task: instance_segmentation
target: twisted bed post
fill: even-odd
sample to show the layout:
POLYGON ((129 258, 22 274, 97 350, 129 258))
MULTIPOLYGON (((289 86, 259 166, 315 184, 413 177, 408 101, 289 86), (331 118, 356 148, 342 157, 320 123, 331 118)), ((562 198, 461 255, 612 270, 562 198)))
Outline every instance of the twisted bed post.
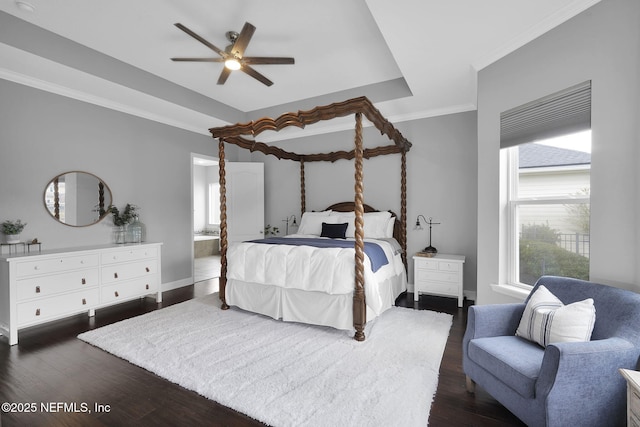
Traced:
POLYGON ((305 172, 304 161, 302 158, 299 163, 300 163, 300 175, 301 197, 301 210, 300 215, 304 214, 305 211, 306 213, 306 204, 305 183, 305 172))
POLYGON ((358 341, 365 341, 364 327, 366 323, 366 311, 364 287, 364 224, 363 217, 364 213, 363 198, 363 155, 362 132, 362 113, 356 113, 355 140, 355 217, 355 284, 353 302, 353 318, 355 333, 354 338, 358 341))
POLYGON ((401 151, 401 220, 400 218, 401 226, 401 239, 400 243, 402 250, 402 259, 406 270, 407 268, 407 209, 406 205, 407 191, 406 166, 406 150, 401 151))
POLYGON ((219 280, 219 297, 222 303, 221 308, 226 311, 229 307, 226 302, 226 292, 225 294, 227 275, 227 249, 228 245, 227 226, 226 197, 226 180, 225 161, 224 142, 221 137, 219 140, 219 176, 220 198, 220 244, 221 266, 221 272, 219 280))

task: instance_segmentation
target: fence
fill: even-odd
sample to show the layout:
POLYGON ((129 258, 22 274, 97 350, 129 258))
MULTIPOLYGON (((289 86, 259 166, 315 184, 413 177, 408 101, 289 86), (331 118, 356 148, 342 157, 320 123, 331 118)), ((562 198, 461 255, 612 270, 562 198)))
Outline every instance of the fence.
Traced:
POLYGON ((590 234, 572 233, 558 233, 558 241, 556 242, 558 246, 568 251, 573 252, 582 256, 589 258, 590 254, 590 234))
POLYGON ((520 238, 523 239, 538 241, 554 244, 570 252, 589 258, 590 254, 590 235, 581 233, 557 233, 552 230, 543 230, 541 231, 534 227, 532 227, 520 233, 520 238))

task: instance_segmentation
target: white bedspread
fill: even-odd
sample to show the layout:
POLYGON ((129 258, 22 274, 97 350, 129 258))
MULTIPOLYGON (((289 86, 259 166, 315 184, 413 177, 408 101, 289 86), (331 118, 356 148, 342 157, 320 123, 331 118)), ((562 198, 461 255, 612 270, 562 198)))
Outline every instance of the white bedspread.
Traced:
MULTIPOLYGON (((279 245, 243 242, 230 245, 227 253, 228 275, 229 279, 307 291, 323 292, 331 295, 352 293, 354 289, 355 271, 354 248, 318 248, 306 246, 279 245)), ((369 259, 365 255, 365 296, 368 306, 378 313, 381 308, 382 303, 377 285, 405 271, 401 256, 396 246, 386 240, 372 239, 364 239, 378 244, 383 248, 389 262, 375 273, 372 272, 369 259)), ((318 236, 293 235, 290 237, 316 237, 318 236)))

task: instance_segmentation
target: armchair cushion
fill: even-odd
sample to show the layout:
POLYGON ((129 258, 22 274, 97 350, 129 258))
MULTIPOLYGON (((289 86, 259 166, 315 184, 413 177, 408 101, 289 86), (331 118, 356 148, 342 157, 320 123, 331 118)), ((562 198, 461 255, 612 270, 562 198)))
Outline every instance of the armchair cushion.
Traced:
POLYGON ((500 336, 496 337, 479 338, 472 340, 469 344, 468 357, 496 377, 501 379, 508 386, 525 398, 535 398, 535 388, 542 364, 544 353, 544 349, 535 343, 516 336, 500 336))
POLYGON ((565 305, 544 286, 540 286, 531 296, 527 303, 517 331, 516 335, 537 343, 544 347, 551 343, 564 342, 581 342, 590 340, 595 322, 596 314, 592 297, 584 300, 565 305))

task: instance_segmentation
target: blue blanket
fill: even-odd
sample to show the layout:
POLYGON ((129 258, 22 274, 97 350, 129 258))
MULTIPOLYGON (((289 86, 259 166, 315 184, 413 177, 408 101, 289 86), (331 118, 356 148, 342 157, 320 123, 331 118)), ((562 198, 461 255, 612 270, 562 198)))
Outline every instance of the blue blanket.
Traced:
MULTIPOLYGON (((270 238, 248 241, 252 243, 271 244, 281 244, 299 246, 308 246, 320 248, 355 248, 355 241, 351 240, 324 239, 306 238, 290 238, 272 237, 270 238)), ((364 251, 370 260, 372 271, 375 272, 389 262, 382 247, 374 242, 364 242, 364 251)))

